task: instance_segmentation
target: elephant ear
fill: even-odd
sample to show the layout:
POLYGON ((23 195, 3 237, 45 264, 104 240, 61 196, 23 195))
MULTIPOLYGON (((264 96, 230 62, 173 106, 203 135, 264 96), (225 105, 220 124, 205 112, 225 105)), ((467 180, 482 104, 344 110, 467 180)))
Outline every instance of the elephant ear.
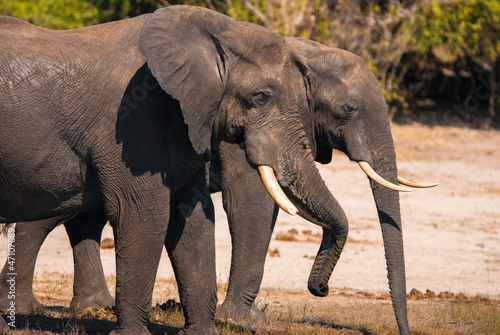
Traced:
MULTIPOLYGON (((314 97, 316 89, 316 83, 317 79, 313 69, 311 69, 311 57, 316 56, 317 45, 308 43, 306 39, 291 37, 286 38, 288 51, 290 51, 291 59, 295 66, 300 72, 303 79, 303 84, 307 98, 307 115, 302 116, 303 120, 310 120, 309 124, 304 123, 304 125, 309 141, 312 141, 311 148, 315 158, 315 160, 321 163, 326 160, 324 147, 319 143, 317 143, 315 135, 314 119, 315 101, 314 97)), ((309 42, 316 43, 311 41, 309 42)))
POLYGON ((218 40, 211 32, 218 32, 227 30, 234 20, 205 8, 185 6, 172 6, 157 10, 149 17, 140 34, 140 48, 146 58, 148 66, 164 91, 179 101, 185 122, 188 126, 189 138, 196 152, 200 154, 210 154, 212 130, 217 109, 224 92, 224 80, 225 74, 223 49, 218 40))
MULTIPOLYGON (((325 70, 324 68, 325 54, 331 54, 331 51, 325 46, 317 42, 302 38, 286 37, 287 47, 290 53, 292 60, 298 68, 304 78, 307 94, 310 101, 310 111, 314 116, 315 102, 315 97, 318 87, 317 89, 318 76, 321 76, 325 70)), ((316 151, 315 160, 320 163, 327 164, 331 162, 332 158, 332 148, 316 141, 316 151)))

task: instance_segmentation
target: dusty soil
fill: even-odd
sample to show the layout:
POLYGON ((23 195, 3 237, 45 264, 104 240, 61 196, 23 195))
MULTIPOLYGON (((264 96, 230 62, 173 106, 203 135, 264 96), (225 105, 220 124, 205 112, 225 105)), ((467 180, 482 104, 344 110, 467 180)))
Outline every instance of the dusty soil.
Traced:
MULTIPOLYGON (((444 291, 474 295, 479 294, 494 299, 500 299, 500 132, 447 127, 406 126, 392 125, 401 176, 422 181, 435 181, 440 183, 439 187, 401 194, 401 206, 403 221, 408 294, 413 287, 423 292, 429 289, 437 293, 444 291)), ((343 154, 338 153, 331 164, 324 166, 318 165, 322 175, 347 214, 350 224, 349 240, 330 281, 331 292, 361 291, 382 295, 388 291, 383 245, 375 208, 367 178, 355 163, 350 162, 343 154)), ((307 290, 306 284, 313 258, 319 245, 321 229, 299 218, 280 213, 271 244, 262 286, 280 289, 307 290)), ((71 249, 64 228, 59 227, 48 237, 39 255, 35 275, 39 283, 52 273, 57 272, 71 276, 73 271, 71 249)), ((217 272, 221 282, 227 281, 230 267, 230 237, 219 193, 213 197, 216 206, 217 272)), ((102 249, 101 253, 106 275, 114 275, 114 249, 102 249)), ((174 277, 168 258, 164 252, 157 278, 167 279, 174 277)), ((35 284, 35 295, 46 298, 52 292, 44 292, 44 286, 35 284)), ((6 241, 4 237, 0 241, 0 261, 6 258, 6 241)), ((164 301, 163 293, 156 290, 154 300, 164 301)), ((107 226, 102 238, 112 237, 111 228, 107 226)), ((260 297, 261 302, 265 302, 266 297, 260 297)))

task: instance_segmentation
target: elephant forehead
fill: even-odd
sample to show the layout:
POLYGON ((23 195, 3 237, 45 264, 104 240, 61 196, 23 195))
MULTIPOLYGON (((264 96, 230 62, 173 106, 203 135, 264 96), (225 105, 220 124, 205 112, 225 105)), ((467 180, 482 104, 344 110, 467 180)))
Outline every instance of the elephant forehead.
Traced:
POLYGON ((238 82, 238 85, 242 85, 245 87, 253 86, 252 87, 262 86, 275 87, 278 85, 282 85, 286 80, 288 73, 286 63, 284 62, 269 61, 265 60, 259 62, 254 59, 248 62, 241 61, 236 63, 234 69, 231 73, 230 77, 238 82))
POLYGON ((268 29, 258 25, 252 23, 244 22, 237 22, 238 26, 236 30, 231 32, 233 38, 235 34, 238 39, 241 39, 242 43, 234 44, 243 48, 251 48, 266 49, 272 47, 278 47, 284 54, 286 51, 286 42, 284 37, 268 29))
POLYGON ((273 73, 280 73, 289 61, 289 55, 283 49, 276 45, 265 44, 267 45, 257 45, 254 47, 248 47, 243 53, 235 53, 234 62, 234 66, 239 68, 252 69, 255 71, 269 71, 273 73))
POLYGON ((242 89, 244 92, 248 93, 256 91, 265 88, 270 88, 275 89, 280 86, 285 82, 282 76, 281 71, 277 71, 274 69, 267 69, 264 67, 254 67, 242 66, 240 70, 233 74, 232 79, 233 82, 237 83, 237 87, 242 89))
POLYGON ((283 63, 289 61, 289 52, 287 51, 284 38, 267 29, 252 24, 251 29, 242 29, 238 31, 231 31, 230 36, 226 36, 226 40, 225 49, 234 57, 240 61, 256 65, 283 66, 283 63))

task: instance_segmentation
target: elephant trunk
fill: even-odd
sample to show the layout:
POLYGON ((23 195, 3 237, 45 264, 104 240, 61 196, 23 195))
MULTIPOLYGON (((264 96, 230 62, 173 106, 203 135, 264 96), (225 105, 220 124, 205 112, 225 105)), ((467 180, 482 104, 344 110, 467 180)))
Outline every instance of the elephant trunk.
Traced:
POLYGON ((323 228, 323 239, 311 270, 308 282, 308 288, 311 293, 316 296, 321 297, 327 296, 329 292, 328 281, 339 258, 344 245, 345 245, 347 238, 347 220, 346 222, 345 229, 331 229, 323 228))
POLYGON ((279 179, 285 193, 297 208, 299 215, 308 220, 323 227, 323 239, 315 260, 309 277, 308 288, 313 295, 322 297, 328 295, 329 290, 328 282, 332 272, 339 258, 347 239, 348 229, 347 217, 337 201, 330 192, 320 175, 311 155, 304 157, 300 151, 295 155, 288 158, 295 164, 290 171, 299 171, 300 175, 295 178, 288 178, 286 174, 279 179))
POLYGON ((301 120, 296 112, 287 113, 287 117, 280 120, 279 129, 268 130, 269 123, 262 127, 246 127, 245 136, 253 140, 246 143, 246 154, 248 159, 254 166, 258 166, 259 172, 268 191, 281 208, 291 214, 297 213, 305 219, 323 227, 326 233, 315 261, 309 280, 309 288, 312 293, 319 296, 324 296, 328 294, 328 280, 341 253, 347 238, 348 226, 346 215, 325 184, 317 168, 305 133, 301 126, 301 120), (276 174, 278 185, 273 180, 273 171, 267 168, 262 168, 262 164, 269 166, 276 174), (266 151, 261 150, 268 147, 266 151))
MULTIPOLYGON (((370 180, 372 191, 376 205, 381 226, 386 260, 388 274, 389 286, 394 311, 399 329, 401 334, 410 334, 407 318, 406 285, 403 241, 399 199, 399 195, 398 191, 392 190, 381 185, 375 181, 370 180)), ((396 159, 392 143, 389 143, 374 160, 374 168, 381 177, 392 183, 397 184, 398 180, 397 172, 396 159)))

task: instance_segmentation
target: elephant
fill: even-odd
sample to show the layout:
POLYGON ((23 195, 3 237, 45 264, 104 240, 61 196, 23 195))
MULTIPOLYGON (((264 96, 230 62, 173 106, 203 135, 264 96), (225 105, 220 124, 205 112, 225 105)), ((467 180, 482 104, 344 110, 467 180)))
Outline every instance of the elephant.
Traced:
MULTIPOLYGON (((390 290, 396 320, 401 334, 410 334, 407 316, 404 255, 399 198, 399 193, 412 191, 405 186, 416 188, 427 188, 439 185, 432 182, 415 182, 398 176, 396 158, 385 99, 376 78, 360 57, 341 49, 327 47, 319 43, 301 38, 287 37, 287 43, 294 66, 294 89, 298 97, 299 109, 310 111, 302 114, 305 131, 313 134, 314 140, 312 147, 316 161, 323 164, 331 163, 333 148, 342 151, 353 161, 358 162, 360 167, 368 175, 379 217, 383 238, 390 290)), ((223 320, 231 320, 237 324, 247 324, 249 320, 262 320, 258 310, 252 307, 261 283, 265 258, 276 218, 277 207, 267 198, 263 187, 246 190, 245 186, 250 184, 259 177, 244 160, 244 150, 235 144, 222 142, 219 146, 216 159, 211 162, 218 164, 212 176, 221 178, 212 178, 213 189, 222 191, 224 208, 227 212, 233 246, 231 269, 226 299, 218 309, 216 316, 223 320)), ((308 280, 308 289, 314 296, 326 296, 329 292, 328 281, 341 253, 328 246, 328 240, 337 238, 335 230, 323 228, 323 239, 308 280)))
MULTIPOLYGON (((298 98, 301 114, 306 132, 315 136, 311 144, 317 161, 325 164, 330 162, 332 149, 344 151, 352 160, 357 161, 372 179, 383 184, 383 188, 372 182, 372 189, 379 213, 386 251, 389 281, 396 315, 401 333, 409 333, 406 313, 405 280, 398 193, 385 188, 389 187, 397 191, 405 191, 409 189, 394 186, 396 180, 411 187, 430 187, 438 184, 432 183, 415 183, 397 177, 394 151, 385 104, 381 90, 373 75, 360 58, 343 50, 330 48, 308 40, 287 37, 287 44, 293 60, 294 92, 298 98), (392 185, 386 181, 364 162, 368 162, 386 178, 393 181, 392 185), (356 133, 364 137, 356 139, 356 133)), ((257 323, 266 319, 253 303, 259 289, 267 250, 277 215, 277 207, 259 182, 259 176, 246 160, 244 148, 240 145, 222 141, 211 162, 210 192, 222 191, 224 208, 227 212, 233 246, 231 271, 226 299, 217 310, 217 318, 251 328, 257 323), (256 185, 249 190, 246 185, 256 185)), ((309 280, 308 289, 316 296, 328 295, 328 280, 340 253, 333 252, 325 245, 331 237, 332 230, 325 229, 324 239, 309 280)), ((98 239, 91 238, 83 242, 98 245, 98 239)), ((101 292, 102 286, 96 284, 94 292, 101 292)), ((76 291, 73 301, 82 302, 76 291)), ((75 285, 79 273, 75 267, 75 285)), ((96 256, 92 264, 99 262, 96 256)))
POLYGON ((207 183, 206 165, 221 140, 243 146, 248 162, 258 173, 271 197, 283 210, 306 218, 337 233, 329 242, 330 249, 341 252, 347 233, 347 218, 317 171, 291 82, 292 64, 285 38, 257 25, 237 21, 208 9, 186 6, 170 6, 142 16, 106 24, 66 31, 56 31, 37 27, 21 20, 8 17, 0 17, 2 42, 0 82, 0 223, 36 221, 62 217, 70 221, 78 215, 104 215, 114 229, 116 259, 116 329, 110 334, 149 334, 147 323, 155 277, 163 244, 167 243, 175 272, 186 321, 180 334, 218 334, 213 321, 217 299, 214 248, 214 211, 207 183))

